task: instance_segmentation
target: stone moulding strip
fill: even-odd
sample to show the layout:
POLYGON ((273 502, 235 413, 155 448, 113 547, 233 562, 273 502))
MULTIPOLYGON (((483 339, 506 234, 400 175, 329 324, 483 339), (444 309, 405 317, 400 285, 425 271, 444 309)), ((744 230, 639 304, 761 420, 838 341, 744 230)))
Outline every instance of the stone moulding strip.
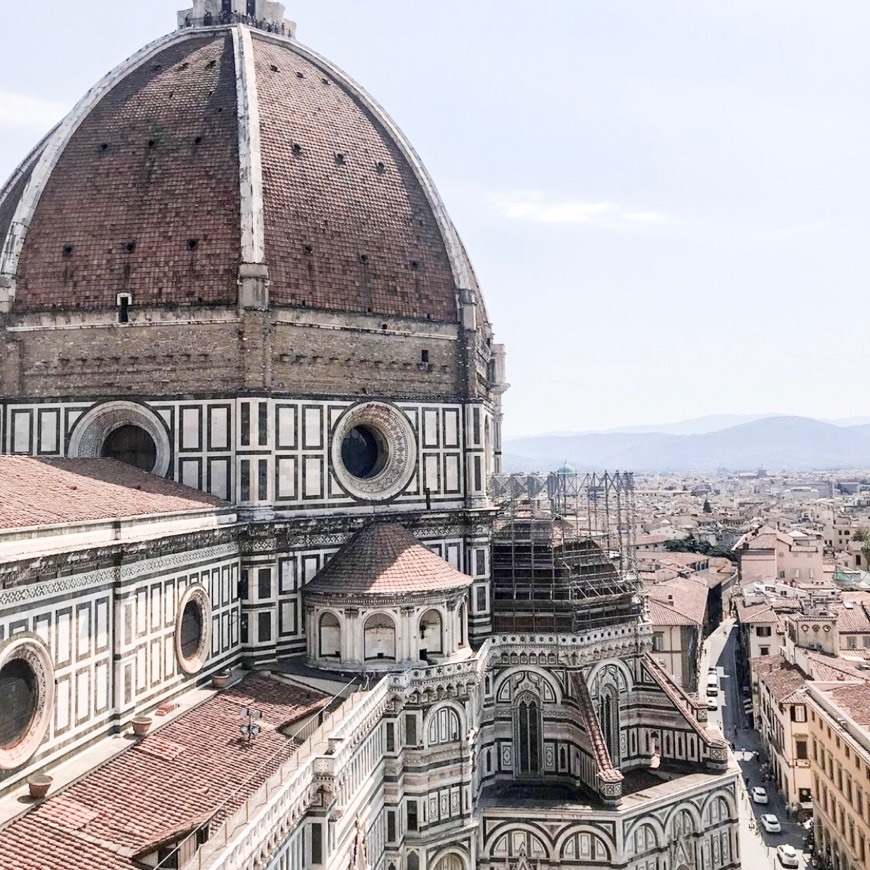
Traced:
POLYGON ((199 562, 235 557, 239 555, 237 544, 230 543, 193 551, 189 551, 134 563, 121 566, 121 577, 122 581, 136 578, 146 574, 162 571, 168 568, 179 568, 199 562))
POLYGON ((263 264, 265 257, 264 207, 259 102, 252 38, 248 27, 235 26, 232 31, 236 76, 239 134, 241 227, 241 238, 242 264, 263 264))
POLYGON ((72 137, 90 113, 108 93, 125 78, 171 44, 202 38, 202 32, 174 32, 149 44, 116 67, 88 92, 58 126, 47 141, 17 207, 10 226, 10 236, 3 248, 0 260, 0 274, 8 280, 7 292, 14 301, 17 282, 17 271, 26 236, 40 199, 55 168, 72 137))
POLYGON ((113 584, 116 579, 116 569, 111 568, 93 572, 89 572, 76 576, 70 576, 55 580, 27 584, 19 586, 0 592, 0 608, 25 602, 31 603, 35 601, 73 592, 82 589, 96 591, 107 585, 113 584))

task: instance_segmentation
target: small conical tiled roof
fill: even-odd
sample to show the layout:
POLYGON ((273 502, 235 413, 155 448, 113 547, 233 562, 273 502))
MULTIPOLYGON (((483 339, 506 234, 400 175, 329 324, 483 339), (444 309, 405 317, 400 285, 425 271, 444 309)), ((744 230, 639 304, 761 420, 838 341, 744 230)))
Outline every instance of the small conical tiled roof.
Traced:
POLYGON ((305 591, 325 595, 387 595, 394 596, 405 593, 435 592, 464 587, 472 584, 472 578, 460 572, 419 542, 412 534, 397 524, 373 523, 354 535, 306 587, 305 591))

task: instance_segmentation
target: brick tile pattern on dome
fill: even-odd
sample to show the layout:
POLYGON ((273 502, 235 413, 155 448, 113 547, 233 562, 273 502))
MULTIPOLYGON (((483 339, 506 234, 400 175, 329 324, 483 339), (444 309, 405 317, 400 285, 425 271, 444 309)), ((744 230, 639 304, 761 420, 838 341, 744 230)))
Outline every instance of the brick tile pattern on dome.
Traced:
POLYGON ((306 587, 306 591, 323 595, 381 594, 391 596, 461 588, 472 584, 472 578, 456 570, 447 562, 422 544, 407 530, 396 524, 374 522, 354 535, 306 587))
POLYGON ((240 206, 237 103, 232 37, 225 33, 173 43, 120 81, 89 114, 71 138, 47 184, 35 212, 20 261, 15 307, 20 311, 51 308, 115 308, 117 293, 132 292, 135 305, 170 303, 235 303, 240 250, 240 206))
POLYGON ((41 526, 50 526, 92 521, 203 510, 226 506, 220 499, 110 459, 62 459, 54 460, 12 456, 0 456, 0 530, 41 526))
POLYGON ((91 870, 114 870, 142 866, 135 858, 209 820, 212 831, 266 781, 295 751, 295 744, 277 729, 299 722, 329 703, 327 696, 260 675, 253 675, 152 734, 0 830, 0 870, 48 870, 55 867, 79 867, 91 870), (240 733, 240 708, 249 706, 262 711, 262 733, 248 745, 240 733), (174 753, 149 751, 151 745, 175 744, 181 750, 174 753))
POLYGON ((380 124, 339 81, 293 51, 291 43, 284 45, 254 34, 257 81, 260 104, 264 191, 266 258, 270 271, 272 300, 279 304, 455 322, 457 317, 454 280, 449 258, 435 218, 420 183, 405 157, 380 124))

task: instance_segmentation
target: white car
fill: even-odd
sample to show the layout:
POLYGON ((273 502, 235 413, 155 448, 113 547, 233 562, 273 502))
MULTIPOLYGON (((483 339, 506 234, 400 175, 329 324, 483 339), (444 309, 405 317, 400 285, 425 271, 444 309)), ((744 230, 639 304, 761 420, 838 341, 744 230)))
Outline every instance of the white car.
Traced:
POLYGON ((718 698, 715 697, 707 699, 707 710, 714 711, 718 709, 718 698))
POLYGON ((799 867, 798 856, 798 852, 790 845, 784 844, 777 847, 776 853, 782 866, 788 868, 795 868, 799 867))
POLYGON ((763 827, 769 833, 781 833, 782 830, 781 825, 776 815, 770 813, 761 815, 760 820, 763 827))
POLYGON ((763 787, 756 786, 751 789, 751 796, 754 803, 761 804, 768 804, 768 797, 766 791, 763 787))

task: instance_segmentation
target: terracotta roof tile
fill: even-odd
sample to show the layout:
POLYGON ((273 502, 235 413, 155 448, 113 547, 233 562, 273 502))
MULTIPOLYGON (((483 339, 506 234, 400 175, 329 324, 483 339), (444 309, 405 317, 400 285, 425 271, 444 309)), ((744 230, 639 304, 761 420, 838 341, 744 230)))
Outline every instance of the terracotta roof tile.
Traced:
POLYGON ((352 537, 304 589, 308 592, 337 595, 394 595, 406 593, 437 591, 466 587, 472 583, 472 578, 458 571, 443 559, 416 540, 412 534, 398 524, 372 523, 352 537))
POLYGON ((785 666, 786 660, 782 654, 774 654, 776 655, 762 656, 750 659, 750 668, 752 672, 759 676, 772 672, 785 666))
POLYGON ((261 118, 266 259, 270 269, 270 298, 276 303, 455 322, 458 317, 452 268, 434 213, 413 168, 392 137, 344 81, 296 53, 291 42, 283 43, 254 33, 253 40, 261 118))
POLYGON ((798 668, 787 666, 772 670, 768 673, 759 675, 759 681, 766 685, 774 699, 778 702, 785 702, 786 698, 805 686, 807 680, 798 668))
POLYGON ((738 621, 743 624, 775 624, 779 623, 779 618, 769 603, 763 603, 752 605, 747 605, 739 598, 735 599, 738 618, 738 621))
MULTIPOLYGON (((88 112, 65 145, 41 195, 24 242, 17 275, 16 311, 115 308, 117 292, 131 292, 134 305, 235 304, 241 254, 239 120, 235 59, 229 28, 207 32, 181 32, 146 62, 125 73, 88 112)), ((458 322, 454 268, 431 201, 405 150, 351 81, 327 65, 309 58, 295 42, 252 32, 254 79, 247 84, 259 94, 263 190, 265 262, 270 270, 272 304, 458 322)), ((27 178, 15 177, 0 193, 0 248, 4 241, 27 178)))
POLYGON ((60 460, 0 455, 0 529, 10 529, 64 524, 159 514, 198 511, 225 506, 225 501, 110 459, 66 459, 60 460))
POLYGON ((654 625, 702 625, 705 619, 708 594, 707 583, 691 578, 680 578, 656 584, 647 588, 650 601, 651 617, 654 625))
POLYGON ((827 693, 837 705, 845 711, 859 725, 870 728, 870 684, 831 688, 827 693))
POLYGON ((41 196, 22 250, 15 303, 16 310, 59 308, 115 308, 117 292, 132 292, 135 305, 175 303, 232 303, 236 302, 241 230, 236 83, 232 41, 227 32, 193 37, 174 42, 123 78, 83 120, 63 152, 41 196))
POLYGON ((214 826, 237 809, 295 750, 295 744, 277 729, 306 717, 329 702, 327 696, 260 675, 252 675, 147 737, 0 830, 0 870, 21 870, 25 868, 86 867, 90 870, 115 870, 140 866, 133 858, 210 820, 214 826), (262 733, 249 745, 240 734, 240 708, 251 705, 262 712, 262 733))

